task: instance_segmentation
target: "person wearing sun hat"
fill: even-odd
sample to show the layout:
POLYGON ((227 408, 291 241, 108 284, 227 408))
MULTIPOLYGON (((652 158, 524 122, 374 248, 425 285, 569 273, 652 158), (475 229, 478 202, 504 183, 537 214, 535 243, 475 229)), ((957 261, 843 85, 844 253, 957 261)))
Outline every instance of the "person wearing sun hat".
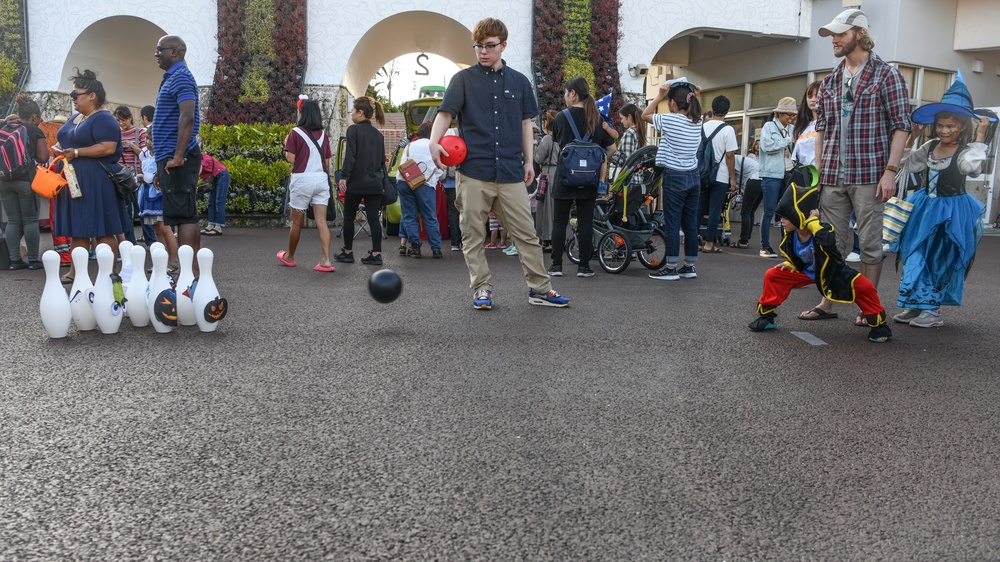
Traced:
POLYGON ((959 71, 955 80, 940 102, 922 106, 913 112, 912 119, 915 125, 909 137, 901 166, 903 173, 919 173, 922 179, 922 186, 907 199, 913 206, 909 219, 892 249, 897 251, 897 261, 903 264, 897 303, 904 310, 892 317, 894 321, 924 328, 943 326, 940 306, 961 306, 965 280, 974 259, 976 248, 983 232, 982 216, 985 208, 976 198, 966 192, 965 184, 967 177, 981 174, 987 152, 986 137, 991 118, 976 115, 970 94, 959 71), (932 138, 918 148, 910 148, 927 125, 933 125, 932 138))
MULTIPOLYGON (((818 173, 814 166, 806 166, 808 185, 801 186, 794 183, 784 192, 775 212, 780 217, 785 233, 779 248, 786 261, 768 270, 765 275, 762 293, 757 306, 758 317, 748 325, 750 331, 759 332, 777 329, 776 310, 787 298, 792 289, 815 285, 824 298, 837 302, 855 303, 861 308, 867 324, 871 329, 868 335, 869 342, 884 343, 892 337, 892 330, 886 323, 886 314, 874 285, 865 277, 847 265, 837 247, 837 241, 832 226, 819 220, 819 206, 818 173)), ((837 317, 836 313, 827 312, 817 308, 814 312, 822 319, 837 317)))
MULTIPOLYGON (((896 192, 895 177, 910 126, 909 90, 901 73, 873 52, 875 41, 870 33, 868 16, 859 9, 847 9, 817 31, 821 37, 830 37, 835 56, 844 60, 822 81, 816 107, 817 161, 820 172, 820 206, 822 220, 832 225, 837 235, 838 250, 846 256, 853 245, 853 232, 850 227, 851 213, 856 214, 861 258, 860 272, 877 286, 881 272, 883 253, 881 234, 884 203, 896 192)), ((829 314, 834 304, 824 298, 813 310, 803 312, 800 316, 804 320, 818 319, 815 308, 829 314)), ((867 322, 862 313, 855 318, 856 325, 866 326, 867 322)))
POLYGON ((786 155, 793 144, 792 125, 798 113, 796 100, 791 97, 782 97, 775 108, 773 120, 766 122, 761 129, 759 173, 763 196, 763 215, 761 219, 761 244, 760 257, 777 258, 777 254, 772 248, 770 241, 771 222, 783 187, 786 170, 786 155))

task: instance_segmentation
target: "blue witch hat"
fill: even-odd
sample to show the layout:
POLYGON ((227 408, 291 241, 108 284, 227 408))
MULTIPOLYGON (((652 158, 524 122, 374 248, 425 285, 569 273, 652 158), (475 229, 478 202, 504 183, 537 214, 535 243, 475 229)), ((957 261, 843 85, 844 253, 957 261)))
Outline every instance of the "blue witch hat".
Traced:
POLYGON ((936 113, 946 111, 968 116, 975 119, 979 117, 973 110, 973 101, 959 69, 956 75, 956 79, 943 96, 941 102, 928 104, 917 108, 912 114, 912 121, 919 124, 934 124, 936 113))

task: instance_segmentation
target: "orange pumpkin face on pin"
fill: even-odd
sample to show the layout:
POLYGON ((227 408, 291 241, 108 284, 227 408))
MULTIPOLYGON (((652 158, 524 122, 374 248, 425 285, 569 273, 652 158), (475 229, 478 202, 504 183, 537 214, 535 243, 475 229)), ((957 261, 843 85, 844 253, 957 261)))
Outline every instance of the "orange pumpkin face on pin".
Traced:
POLYGON ((178 326, 178 321, 176 303, 176 290, 168 288, 158 294, 154 303, 154 315, 157 321, 167 326, 178 326))
POLYGON ((207 322, 213 323, 222 320, 226 315, 228 311, 228 301, 224 298, 217 297, 216 299, 209 301, 204 310, 204 317, 207 322))

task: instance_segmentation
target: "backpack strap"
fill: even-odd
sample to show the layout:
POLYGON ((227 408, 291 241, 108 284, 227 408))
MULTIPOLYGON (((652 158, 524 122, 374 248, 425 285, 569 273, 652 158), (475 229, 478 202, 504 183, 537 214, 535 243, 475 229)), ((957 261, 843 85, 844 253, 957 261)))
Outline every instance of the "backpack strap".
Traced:
MULTIPOLYGON (((704 126, 702 126, 701 132, 702 140, 707 143, 711 143, 715 136, 724 128, 730 126, 730 125, 724 123, 715 129, 711 134, 706 137, 704 130, 704 126)), ((723 157, 720 157, 717 163, 721 163, 724 156, 725 152, 723 152, 723 157)), ((714 161, 714 146, 712 156, 714 161)))
POLYGON ((590 137, 589 133, 585 136, 581 137, 581 136, 577 127, 574 119, 568 108, 562 111, 568 121, 574 135, 576 141, 586 142, 590 142, 590 137))

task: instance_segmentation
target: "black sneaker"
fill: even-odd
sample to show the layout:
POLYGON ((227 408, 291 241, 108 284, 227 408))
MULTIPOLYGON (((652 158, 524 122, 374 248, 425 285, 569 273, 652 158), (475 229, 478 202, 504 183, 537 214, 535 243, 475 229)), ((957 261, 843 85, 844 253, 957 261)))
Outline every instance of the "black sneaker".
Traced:
POLYGON ((675 268, 664 268, 649 274, 648 277, 652 279, 663 280, 678 280, 680 277, 678 270, 675 268))
POLYGON ((578 269, 577 277, 593 277, 595 274, 594 270, 593 270, 588 267, 581 266, 578 269))
POLYGON ((22 260, 17 261, 12 261, 8 267, 8 270, 14 271, 15 270, 20 270, 27 269, 30 265, 22 260))
POLYGON ((761 315, 749 324, 748 328, 752 331, 757 332, 762 332, 770 330, 775 330, 777 326, 775 319, 775 314, 761 315))
POLYGON ((759 255, 764 258, 778 258, 777 254, 770 246, 765 248, 761 249, 759 255))
POLYGON ((353 253, 346 253, 346 249, 342 249, 341 253, 337 254, 333 257, 334 261, 342 263, 354 263, 355 259, 353 253))
POLYGON ((376 265, 380 266, 384 264, 381 255, 382 254, 374 255, 373 251, 369 251, 368 255, 360 260, 362 264, 371 265, 376 265))
POLYGON ((439 249, 435 249, 437 250, 432 250, 432 255, 433 259, 439 259, 443 258, 443 255, 441 250, 439 249))
POLYGON ((398 252, 400 256, 406 256, 408 250, 406 245, 404 245, 400 244, 398 252))
POLYGON ((553 264, 550 267, 548 271, 549 275, 555 277, 559 277, 563 276, 562 266, 553 264))
POLYGON ((421 252, 421 246, 416 243, 410 243, 410 247, 407 251, 407 256, 413 258, 418 259, 422 257, 421 252))
POLYGON ((684 278, 690 279, 697 278, 697 274, 694 265, 685 265, 679 269, 677 273, 678 273, 679 277, 684 278))

